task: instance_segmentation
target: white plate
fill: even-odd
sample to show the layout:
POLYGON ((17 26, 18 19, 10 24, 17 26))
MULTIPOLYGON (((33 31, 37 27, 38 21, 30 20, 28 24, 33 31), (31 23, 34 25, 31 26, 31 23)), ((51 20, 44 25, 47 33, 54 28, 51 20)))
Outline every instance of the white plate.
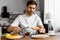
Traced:
POLYGON ((38 35, 33 35, 30 37, 35 38, 46 38, 50 36, 48 35, 41 34, 43 35, 40 34, 38 35))
POLYGON ((55 36, 57 34, 48 34, 51 36, 55 36))

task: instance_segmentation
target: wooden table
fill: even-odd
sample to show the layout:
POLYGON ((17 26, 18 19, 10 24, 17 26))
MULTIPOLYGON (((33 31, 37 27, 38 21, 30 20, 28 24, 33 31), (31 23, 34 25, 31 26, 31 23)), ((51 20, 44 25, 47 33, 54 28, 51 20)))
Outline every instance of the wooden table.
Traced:
MULTIPOLYGON (((50 36, 47 38, 42 38, 38 39, 30 38, 26 38, 14 39, 17 40, 60 40, 60 35, 56 35, 54 36, 50 36)), ((1 37, 1 40, 12 40, 10 39, 6 39, 5 37, 1 37)))

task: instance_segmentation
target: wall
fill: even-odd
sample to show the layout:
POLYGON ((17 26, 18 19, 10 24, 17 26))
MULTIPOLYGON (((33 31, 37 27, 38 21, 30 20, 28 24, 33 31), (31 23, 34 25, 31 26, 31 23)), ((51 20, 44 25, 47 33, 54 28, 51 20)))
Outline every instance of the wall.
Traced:
MULTIPOLYGON (((1 10, 2 6, 7 6, 8 10, 8 11, 12 13, 12 12, 18 14, 18 13, 22 13, 23 11, 24 9, 25 11, 26 2, 29 0, 0 0, 0 13, 1 15, 1 10)), ((40 0, 35 1, 37 2, 38 6, 37 5, 37 10, 40 10, 39 1, 40 0)))
POLYGON ((39 6, 41 14, 41 16, 40 14, 43 24, 44 22, 44 0, 40 0, 40 8, 39 6))
POLYGON ((22 12, 25 8, 25 1, 23 0, 0 0, 0 13, 1 15, 1 10, 2 6, 7 6, 9 12, 17 12, 15 13, 19 12, 22 12))
POLYGON ((54 18, 54 22, 57 29, 57 26, 59 30, 60 28, 60 0, 55 0, 55 11, 54 18))
POLYGON ((44 23, 47 24, 48 24, 48 20, 50 20, 53 26, 55 31, 60 31, 60 17, 59 19, 60 15, 60 0, 45 0, 45 4, 44 17, 44 23), (46 16, 49 17, 45 14, 50 14, 50 19, 46 19, 46 16))

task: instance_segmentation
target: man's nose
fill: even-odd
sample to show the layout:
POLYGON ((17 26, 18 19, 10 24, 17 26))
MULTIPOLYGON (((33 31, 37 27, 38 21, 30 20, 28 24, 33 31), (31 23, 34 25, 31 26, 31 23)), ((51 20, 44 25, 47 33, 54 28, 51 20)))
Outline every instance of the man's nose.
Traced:
POLYGON ((33 11, 33 9, 30 10, 33 11))

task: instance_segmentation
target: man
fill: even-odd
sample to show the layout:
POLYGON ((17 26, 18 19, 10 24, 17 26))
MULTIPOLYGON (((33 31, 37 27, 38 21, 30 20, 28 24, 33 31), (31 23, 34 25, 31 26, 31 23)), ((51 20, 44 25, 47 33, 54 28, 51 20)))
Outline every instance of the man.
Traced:
POLYGON ((37 4, 35 1, 28 1, 27 4, 25 14, 21 15, 18 16, 11 25, 8 29, 8 31, 12 31, 16 33, 22 31, 22 29, 25 30, 23 29, 24 27, 26 31, 27 30, 29 32, 31 33, 29 34, 34 34, 38 31, 35 30, 35 27, 40 29, 37 30, 41 33, 45 33, 45 30, 40 18, 37 14, 34 14, 35 10, 36 10, 37 4), (21 27, 18 26, 19 24, 20 26, 21 27))

